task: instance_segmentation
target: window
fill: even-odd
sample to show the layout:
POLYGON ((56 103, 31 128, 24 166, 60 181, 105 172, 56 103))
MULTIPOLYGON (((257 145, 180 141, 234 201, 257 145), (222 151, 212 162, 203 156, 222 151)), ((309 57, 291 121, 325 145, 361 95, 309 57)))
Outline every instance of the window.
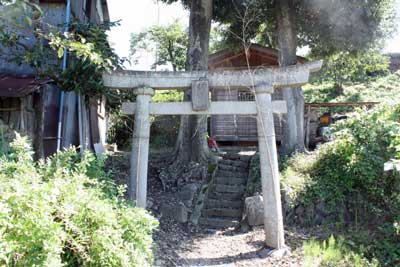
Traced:
POLYGON ((246 90, 248 91, 238 91, 238 101, 253 101, 255 100, 254 93, 250 91, 246 90))

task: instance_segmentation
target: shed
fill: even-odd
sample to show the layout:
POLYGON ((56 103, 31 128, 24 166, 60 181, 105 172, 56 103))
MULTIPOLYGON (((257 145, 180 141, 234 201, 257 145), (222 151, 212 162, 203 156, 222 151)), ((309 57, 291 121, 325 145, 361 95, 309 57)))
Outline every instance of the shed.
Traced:
MULTIPOLYGON (((209 70, 240 70, 253 69, 263 67, 278 66, 278 50, 255 44, 251 44, 247 50, 247 56, 244 48, 238 49, 226 49, 210 55, 208 65, 209 70)), ((211 117, 210 128, 210 135, 217 141, 223 141, 253 142, 257 141, 257 125, 255 116, 237 115, 215 115, 211 117)), ((227 90, 213 90, 211 87, 211 97, 213 101, 254 101, 254 94, 247 88, 227 90)), ((279 143, 282 138, 282 124, 278 115, 274 115, 276 138, 279 143)), ((282 95, 280 91, 276 91, 272 96, 274 100, 278 100, 282 99, 282 95)), ((304 63, 305 59, 298 56, 298 63, 304 63)))
MULTIPOLYGON (((78 103, 78 95, 74 92, 66 92, 62 107, 60 107, 61 89, 49 79, 43 79, 42 75, 38 75, 37 71, 26 63, 18 64, 12 61, 7 47, 0 46, 5 52, 0 55, 0 147, 3 143, 11 141, 5 138, 4 129, 9 133, 18 132, 29 137, 33 143, 36 158, 42 158, 51 155, 56 151, 58 139, 63 149, 73 145, 81 145, 92 149, 95 144, 105 144, 106 135, 105 98, 98 99, 93 97, 83 96, 80 107, 78 103), (61 128, 61 137, 57 136, 59 127, 61 128), (58 121, 61 112, 63 121, 58 121), (82 125, 78 127, 80 120, 82 125), (78 141, 79 136, 82 140, 78 141)), ((71 5, 71 17, 84 23, 89 22, 95 24, 109 21, 109 14, 106 0, 72 0, 71 5)), ((67 0, 41 0, 37 2, 42 12, 42 30, 47 31, 47 24, 60 27, 64 25, 67 6, 67 0)), ((2 25, 23 36, 25 47, 32 47, 36 41, 33 31, 33 26, 24 22, 21 27, 15 27, 11 24, 2 25)), ((47 64, 59 64, 55 54, 53 58, 47 58, 47 64)), ((0 12, 4 12, 8 6, 0 6, 0 12)), ((13 139, 13 133, 8 136, 13 139)))

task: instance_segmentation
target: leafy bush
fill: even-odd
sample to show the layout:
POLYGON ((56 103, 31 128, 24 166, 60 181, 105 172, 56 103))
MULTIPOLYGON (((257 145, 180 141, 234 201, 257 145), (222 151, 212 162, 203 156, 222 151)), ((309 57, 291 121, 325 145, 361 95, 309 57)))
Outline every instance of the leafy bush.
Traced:
POLYGON ((328 241, 322 241, 322 243, 315 240, 308 241, 303 243, 304 259, 304 266, 307 267, 375 267, 379 265, 376 261, 370 262, 366 259, 350 250, 345 245, 344 239, 340 237, 337 241, 332 235, 328 241))
POLYGON ((324 145, 318 150, 310 155, 297 155, 287 161, 282 177, 283 184, 292 188, 292 191, 297 191, 298 200, 302 202, 309 202, 324 201, 334 212, 340 203, 347 201, 354 201, 358 199, 363 203, 352 203, 346 202, 348 208, 361 208, 356 205, 368 203, 367 207, 363 206, 362 209, 371 208, 374 212, 368 214, 378 216, 389 213, 393 215, 400 210, 399 191, 400 181, 398 173, 384 173, 383 166, 385 162, 399 157, 400 115, 400 106, 382 106, 370 112, 361 111, 352 114, 349 119, 336 125, 336 141, 324 145), (307 186, 296 189, 296 186, 292 186, 293 176, 300 177, 307 186))
POLYGON ((400 77, 394 74, 372 78, 366 81, 360 82, 345 83, 343 86, 343 94, 337 96, 337 94, 333 81, 325 81, 322 83, 315 83, 307 85, 303 87, 305 100, 307 102, 352 102, 361 101, 370 102, 368 101, 378 102, 391 103, 398 98, 400 83, 400 77))
POLYGON ((338 123, 335 127, 336 141, 326 144, 310 155, 299 154, 288 160, 282 174, 282 188, 290 194, 294 208, 301 207, 308 211, 297 219, 309 218, 308 224, 315 222, 316 215, 323 216, 322 224, 328 225, 335 224, 339 229, 348 231, 349 225, 353 225, 357 230, 353 237, 358 244, 363 244, 365 248, 365 256, 378 258, 381 266, 397 266, 400 262, 400 236, 398 230, 398 224, 400 220, 400 174, 396 172, 384 172, 384 163, 392 159, 400 159, 400 105, 386 106, 382 105, 368 112, 360 111, 352 114, 348 120, 338 123), (363 238, 358 237, 364 232, 363 238), (340 227, 346 224, 346 228, 340 227))
POLYGON ((166 90, 164 91, 156 91, 155 94, 152 99, 153 102, 179 102, 183 101, 183 95, 184 95, 183 91, 173 90, 166 90))
POLYGON ((365 81, 371 78, 371 77, 384 74, 388 72, 389 60, 387 56, 383 56, 380 52, 372 51, 351 53, 346 51, 342 51, 334 54, 325 59, 323 68, 318 76, 318 81, 330 81, 334 83, 334 87, 338 95, 343 94, 343 85, 347 82, 365 81))
POLYGON ((131 207, 120 198, 122 191, 113 185, 107 173, 102 170, 103 161, 97 161, 94 156, 88 154, 82 158, 71 149, 37 164, 33 162, 31 150, 24 138, 19 137, 11 144, 10 153, 0 158, 0 266, 150 266, 152 262, 152 231, 157 227, 157 221, 144 210, 131 207))
POLYGON ((259 193, 261 193, 262 189, 261 180, 260 159, 258 152, 257 154, 252 157, 250 163, 249 173, 248 180, 246 186, 246 191, 245 193, 246 197, 249 196, 253 196, 259 193))

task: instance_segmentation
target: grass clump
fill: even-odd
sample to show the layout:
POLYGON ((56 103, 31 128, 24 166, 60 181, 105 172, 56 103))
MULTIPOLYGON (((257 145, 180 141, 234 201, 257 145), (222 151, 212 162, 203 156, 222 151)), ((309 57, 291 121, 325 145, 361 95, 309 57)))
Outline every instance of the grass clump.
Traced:
POLYGON ((327 241, 325 240, 321 242, 314 239, 303 243, 304 263, 304 267, 378 267, 378 262, 377 264, 376 260, 369 261, 365 258, 359 254, 355 253, 346 246, 344 238, 339 238, 337 241, 332 235, 327 241))
POLYGON ((0 157, 0 266, 7 266, 152 266, 152 232, 157 226, 157 221, 144 210, 131 207, 121 199, 122 190, 114 186, 108 174, 102 170, 103 161, 96 160, 94 156, 89 154, 82 158, 72 149, 38 163, 33 162, 31 149, 24 138, 18 137, 10 146, 10 152, 0 157))

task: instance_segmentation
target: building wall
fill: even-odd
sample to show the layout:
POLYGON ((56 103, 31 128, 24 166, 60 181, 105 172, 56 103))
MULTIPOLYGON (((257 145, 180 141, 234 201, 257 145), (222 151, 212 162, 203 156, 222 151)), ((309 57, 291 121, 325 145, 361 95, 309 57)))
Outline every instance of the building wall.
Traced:
MULTIPOLYGON (((39 157, 51 155, 56 149, 58 119, 60 95, 60 89, 53 85, 49 84, 44 86, 40 89, 40 93, 35 93, 23 98, 5 99, 0 97, 0 109, 3 108, 3 111, 0 110, 0 119, 11 127, 17 131, 25 131, 31 138, 34 142, 35 150, 39 157), (13 107, 16 111, 4 111, 4 107, 13 107), (37 99, 34 106, 30 100, 33 98, 37 99)), ((98 23, 102 22, 104 17, 103 12, 104 2, 100 0, 72 0, 71 4, 72 18, 78 19, 82 22, 87 22, 98 23), (86 3, 90 3, 90 10, 85 12, 86 3)), ((77 127, 76 102, 76 93, 67 93, 63 110, 64 116, 64 120, 63 137, 67 136, 63 142, 66 147, 72 144, 76 144, 77 127), (68 122, 73 122, 68 125, 67 127, 68 122)), ((46 25, 58 26, 62 32, 65 24, 66 14, 66 1, 57 0, 40 1, 40 6, 43 13, 43 26, 46 31, 46 25)), ((36 71, 26 64, 20 65, 8 62, 6 57, 7 51, 0 56, 0 74, 5 74, 15 76, 35 76, 36 71)), ((34 27, 26 24, 22 29, 17 28, 13 29, 28 37, 24 44, 28 47, 32 47, 36 42, 33 32, 34 27)), ((59 65, 61 69, 61 61, 54 52, 54 58, 47 58, 45 63, 59 65)), ((96 125, 91 124, 92 127, 105 128, 100 119, 96 125)), ((0 12, 5 12, 4 7, 0 7, 0 12)), ((101 134, 102 140, 104 135, 101 130, 101 134)))
MULTIPOLYGON (((17 64, 9 61, 12 56, 10 50, 0 46, 0 51, 4 51, 0 56, 0 74, 6 74, 23 75, 27 76, 29 75, 33 75, 36 71, 26 64, 17 64)), ((25 20, 16 18, 18 20, 14 22, 22 27, 15 27, 11 25, 6 25, 7 29, 11 32, 15 32, 20 35, 24 35, 26 38, 20 41, 27 47, 32 47, 35 42, 35 38, 33 34, 33 26, 29 26, 25 20)), ((5 14, 11 9, 7 6, 0 6, 0 13, 5 14)), ((1 27, 2 26, 0 22, 1 27)))
MULTIPOLYGON (((85 12, 85 8, 87 1, 90 3, 90 9, 87 13, 90 17, 90 22, 95 23, 101 23, 104 19, 104 14, 103 10, 104 6, 102 0, 72 0, 71 5, 72 16, 80 21, 85 22, 89 20, 85 12)), ((66 5, 65 1, 52 1, 49 0, 45 1, 40 1, 40 6, 43 13, 43 26, 46 30, 46 24, 56 26, 60 26, 61 29, 65 23, 66 5)), ((10 51, 1 46, 0 48, 5 52, 0 55, 0 74, 10 74, 18 76, 27 76, 36 74, 35 70, 26 64, 17 64, 10 61, 10 51)), ((21 27, 13 27, 10 25, 7 26, 11 31, 20 33, 20 35, 23 35, 27 38, 21 42, 28 47, 32 47, 37 40, 33 34, 34 25, 28 25, 22 18, 21 21, 15 21, 23 26, 21 27)), ((0 13, 4 13, 10 9, 6 6, 0 6, 0 13)))

